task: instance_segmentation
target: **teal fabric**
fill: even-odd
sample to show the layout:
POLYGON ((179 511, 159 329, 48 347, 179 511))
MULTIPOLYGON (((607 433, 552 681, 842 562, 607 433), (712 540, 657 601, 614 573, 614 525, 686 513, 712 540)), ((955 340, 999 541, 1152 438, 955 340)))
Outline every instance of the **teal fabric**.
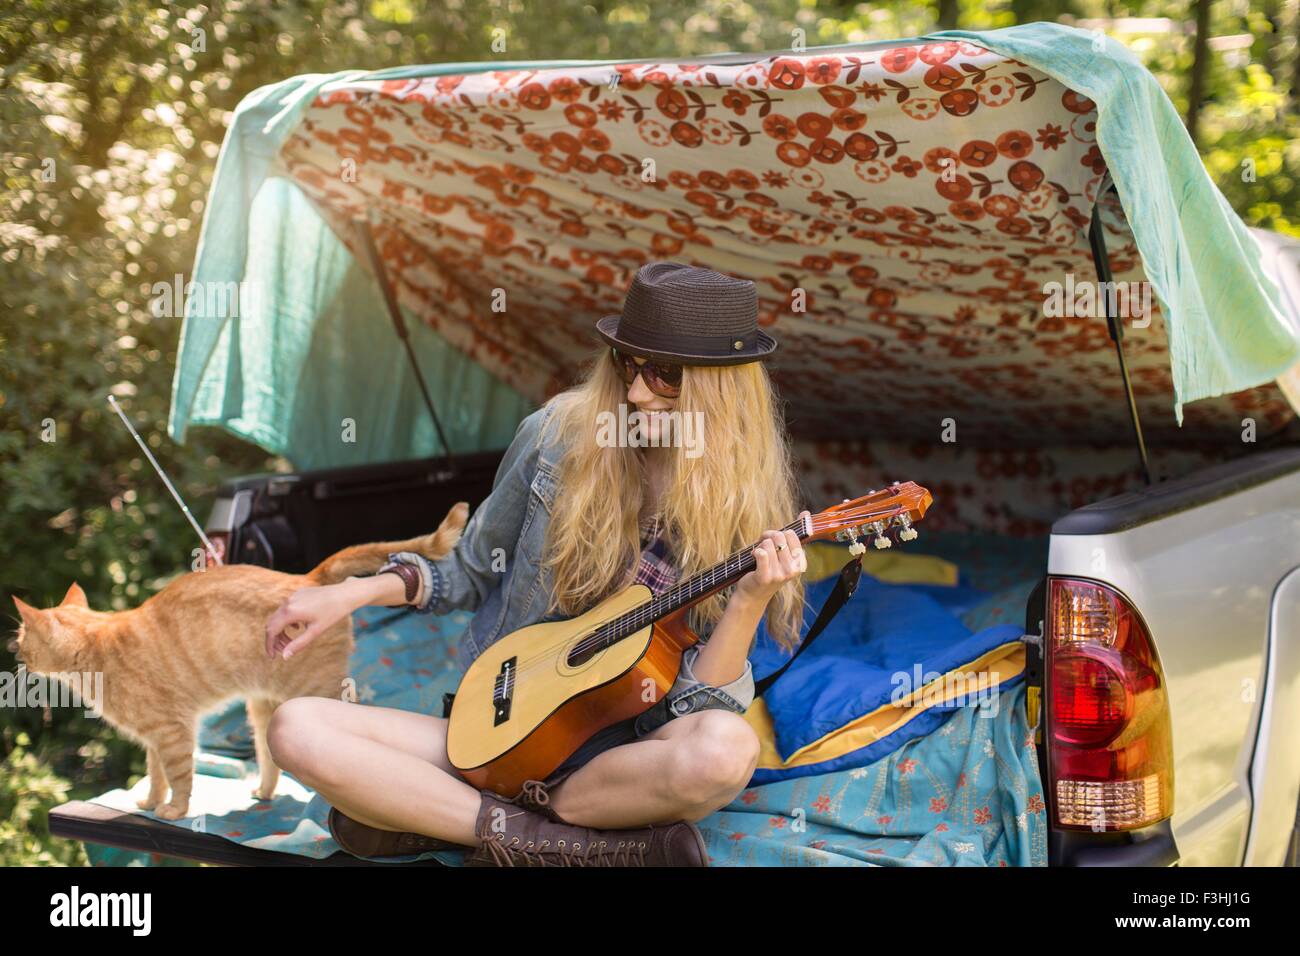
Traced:
MULTIPOLYGON (((728 806, 699 824, 714 866, 1045 866, 1048 824, 1041 777, 1027 724, 1023 686, 974 700, 933 722, 928 735, 905 741, 899 737, 872 764, 763 785, 757 779, 728 806)), ((322 859, 339 851, 327 828, 328 805, 321 796, 284 773, 271 802, 257 801, 250 795, 257 778, 242 701, 202 720, 190 816, 170 824, 215 835, 244 845, 322 859)), ((455 649, 471 614, 460 610, 434 618, 368 606, 353 615, 357 639, 351 670, 360 703, 440 715, 443 693, 456 690, 460 675, 455 649)), ((94 866, 159 865, 163 858, 87 844, 87 854, 94 866)), ((149 787, 144 778, 129 790, 117 789, 94 798, 94 803, 158 820, 135 805, 149 787)), ((406 861, 433 857, 453 866, 463 861, 460 850, 402 858, 406 861)))
POLYGON ((943 31, 932 38, 965 39, 1037 68, 1098 104, 1097 141, 1114 181, 1148 277, 1166 315, 1177 419, 1182 424, 1182 404, 1265 384, 1300 360, 1300 337, 1283 315, 1280 292, 1263 271, 1259 246, 1208 175, 1177 111, 1154 77, 1121 43, 1103 35, 1048 22, 990 31, 943 31))
MULTIPOLYGON (((200 290, 245 280, 256 293, 255 307, 232 319, 208 313, 204 296, 189 297, 174 382, 169 434, 182 442, 189 424, 218 424, 308 468, 414 457, 439 451, 376 288, 293 184, 275 175, 274 157, 313 99, 332 83, 624 61, 549 61, 528 63, 461 63, 297 77, 256 91, 240 104, 218 160, 193 276, 200 290), (345 418, 356 423, 356 441, 343 441, 345 418)), ((1098 143, 1111 170, 1150 279, 1166 313, 1178 420, 1185 402, 1265 384, 1300 359, 1300 336, 1282 317, 1277 290, 1261 270, 1257 245, 1210 180, 1172 105, 1155 80, 1122 45, 1105 37, 1047 22, 990 31, 948 31, 910 40, 819 48, 826 51, 874 49, 919 40, 966 39, 1038 68, 1099 103, 1098 143)), ((411 323, 415 346, 455 452, 504 447, 531 404, 508 384, 492 378, 419 321, 411 323)))

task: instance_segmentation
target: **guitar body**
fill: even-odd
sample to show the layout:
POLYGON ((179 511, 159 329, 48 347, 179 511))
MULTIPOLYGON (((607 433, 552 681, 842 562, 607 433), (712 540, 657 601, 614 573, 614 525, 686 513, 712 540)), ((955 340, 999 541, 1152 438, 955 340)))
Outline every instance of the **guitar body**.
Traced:
POLYGON ((574 667, 568 661, 574 647, 601 625, 645 603, 653 596, 648 587, 638 584, 612 596, 576 618, 523 627, 493 643, 471 664, 456 693, 448 729, 447 751, 450 762, 473 786, 513 798, 527 779, 543 780, 597 731, 650 709, 672 686, 679 671, 682 653, 699 639, 684 623, 684 610, 650 624, 574 667))
MULTIPOLYGON (((680 670, 682 653, 700 639, 684 622, 688 608, 735 582, 757 567, 752 545, 656 596, 647 586, 636 583, 575 618, 526 626, 496 641, 475 660, 463 678, 454 699, 447 732, 448 761, 474 786, 513 799, 528 779, 544 780, 596 732, 648 710, 670 690, 680 670)), ((911 523, 921 520, 932 501, 929 491, 911 482, 895 484, 812 515, 806 511, 784 530, 794 532, 800 541, 831 537, 852 542, 850 552, 857 555, 866 549, 857 536, 873 537, 876 548, 892 545, 891 529, 901 542, 917 537, 911 523)))

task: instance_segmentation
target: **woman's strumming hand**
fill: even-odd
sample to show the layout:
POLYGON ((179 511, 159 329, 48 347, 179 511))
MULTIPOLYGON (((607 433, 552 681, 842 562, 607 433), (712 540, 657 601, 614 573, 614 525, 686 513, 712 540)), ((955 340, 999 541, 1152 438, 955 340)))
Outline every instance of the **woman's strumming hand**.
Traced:
MULTIPOLYGON (((763 540, 753 549, 757 567, 740 579, 736 586, 736 592, 766 603, 784 584, 802 575, 808 566, 802 543, 793 530, 771 530, 764 533, 763 540)), ((801 512, 801 517, 810 513, 801 512)))

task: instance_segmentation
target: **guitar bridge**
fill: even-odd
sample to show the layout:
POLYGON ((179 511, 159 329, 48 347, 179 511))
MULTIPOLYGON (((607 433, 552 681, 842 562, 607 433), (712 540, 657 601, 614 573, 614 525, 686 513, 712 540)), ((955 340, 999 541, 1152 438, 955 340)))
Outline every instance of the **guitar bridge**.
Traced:
POLYGON ((494 726, 499 726, 510 718, 512 699, 516 681, 515 676, 517 657, 511 657, 502 664, 501 669, 494 681, 493 699, 494 715, 494 726))

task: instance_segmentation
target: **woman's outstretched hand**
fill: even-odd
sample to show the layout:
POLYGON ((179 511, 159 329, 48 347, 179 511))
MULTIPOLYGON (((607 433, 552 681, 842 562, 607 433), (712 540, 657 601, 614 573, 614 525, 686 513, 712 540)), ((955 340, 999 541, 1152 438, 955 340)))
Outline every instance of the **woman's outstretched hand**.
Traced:
POLYGON ((287 660, 305 647, 320 634, 364 604, 364 599, 359 599, 355 588, 346 581, 337 584, 304 587, 294 593, 268 618, 266 626, 266 650, 269 657, 280 657, 287 660))
MULTIPOLYGON (((793 530, 771 530, 764 533, 763 540, 755 547, 754 552, 757 567, 740 579, 736 586, 736 590, 765 603, 786 583, 802 575, 808 566, 802 543, 793 530)), ((801 517, 810 513, 801 511, 801 517)))

